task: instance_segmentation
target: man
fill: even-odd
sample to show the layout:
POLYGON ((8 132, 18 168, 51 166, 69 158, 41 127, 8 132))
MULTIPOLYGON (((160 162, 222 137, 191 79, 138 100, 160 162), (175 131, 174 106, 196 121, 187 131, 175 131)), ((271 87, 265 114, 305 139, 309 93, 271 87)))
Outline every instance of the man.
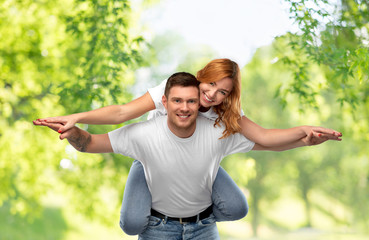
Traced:
MULTIPOLYGON (((141 161, 144 167, 146 180, 152 196, 152 215, 147 229, 139 235, 139 239, 185 239, 189 238, 202 239, 219 239, 214 217, 211 213, 211 189, 221 161, 225 156, 239 152, 247 152, 251 150, 284 150, 312 143, 312 134, 284 148, 266 148, 250 141, 240 134, 236 134, 224 139, 219 139, 222 135, 223 127, 214 127, 214 122, 198 116, 199 98, 198 82, 193 75, 186 73, 178 73, 172 75, 168 80, 162 101, 167 111, 167 116, 163 116, 144 122, 128 125, 106 134, 94 135, 75 127, 60 135, 60 139, 67 138, 71 145, 80 151, 94 153, 113 152, 122 154, 141 161)), ((43 123, 55 130, 60 129, 57 124, 43 123)), ((328 140, 318 138, 314 144, 318 144, 328 140)))

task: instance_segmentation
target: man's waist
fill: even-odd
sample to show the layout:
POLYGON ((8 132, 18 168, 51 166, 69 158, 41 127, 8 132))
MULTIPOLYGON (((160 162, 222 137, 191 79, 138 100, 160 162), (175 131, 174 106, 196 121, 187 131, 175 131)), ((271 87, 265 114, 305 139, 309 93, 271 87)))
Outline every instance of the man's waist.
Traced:
POLYGON ((212 205, 211 205, 203 211, 195 215, 188 217, 171 217, 166 215, 159 212, 154 209, 151 209, 151 215, 159 218, 168 220, 177 221, 181 223, 193 223, 204 219, 209 217, 212 213, 212 205))

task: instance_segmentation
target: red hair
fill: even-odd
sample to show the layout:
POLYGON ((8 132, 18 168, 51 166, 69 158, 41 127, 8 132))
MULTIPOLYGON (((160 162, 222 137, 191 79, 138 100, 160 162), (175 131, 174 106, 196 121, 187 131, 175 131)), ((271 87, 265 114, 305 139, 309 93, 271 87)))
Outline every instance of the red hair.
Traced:
POLYGON ((214 127, 218 125, 221 120, 225 125, 225 129, 221 138, 225 138, 234 133, 240 132, 241 128, 238 121, 241 117, 240 111, 241 109, 240 99, 241 93, 241 79, 240 70, 237 63, 228 59, 215 59, 210 62, 202 69, 197 72, 197 78, 200 82, 205 83, 209 83, 218 81, 224 78, 228 78, 232 79, 233 87, 232 91, 230 93, 224 100, 220 105, 213 106, 214 110, 218 115, 218 117, 215 121, 214 127))

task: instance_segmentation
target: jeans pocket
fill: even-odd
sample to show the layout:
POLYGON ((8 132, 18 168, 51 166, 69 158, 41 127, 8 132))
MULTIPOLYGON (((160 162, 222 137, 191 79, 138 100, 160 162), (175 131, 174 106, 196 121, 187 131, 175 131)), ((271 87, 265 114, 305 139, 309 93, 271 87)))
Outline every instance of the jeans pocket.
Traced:
POLYGON ((164 220, 159 218, 152 216, 149 217, 148 227, 155 227, 153 228, 160 226, 162 223, 163 221, 164 220))
POLYGON ((216 222, 215 217, 212 213, 208 218, 202 219, 204 220, 199 221, 199 225, 206 226, 214 224, 216 222))

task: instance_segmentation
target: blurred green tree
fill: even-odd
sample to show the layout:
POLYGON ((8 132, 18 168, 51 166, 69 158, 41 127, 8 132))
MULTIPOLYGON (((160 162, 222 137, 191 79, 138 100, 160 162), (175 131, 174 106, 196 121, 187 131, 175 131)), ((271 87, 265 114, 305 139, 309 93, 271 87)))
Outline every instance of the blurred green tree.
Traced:
MULTIPOLYGON (((293 150, 281 153, 255 152, 248 153, 244 156, 227 158, 224 162, 224 166, 238 183, 249 191, 250 213, 252 228, 256 236, 260 225, 266 225, 272 228, 288 230, 292 227, 320 227, 315 215, 323 216, 333 225, 356 228, 361 225, 361 230, 365 230, 367 220, 360 211, 356 204, 354 198, 363 204, 366 200, 362 196, 367 192, 366 175, 368 168, 363 166, 368 159, 361 156, 368 155, 364 142, 349 140, 344 143, 329 142, 319 146, 293 150), (277 216, 272 213, 279 210, 273 209, 273 201, 284 199, 285 189, 294 189, 295 194, 300 200, 305 210, 299 214, 304 216, 304 220, 290 222, 290 212, 277 216), (360 149, 359 154, 361 160, 357 162, 350 159, 357 158, 357 152, 349 149, 360 149), (352 179, 343 183, 340 178, 352 179)), ((285 65, 283 61, 278 61, 282 48, 286 43, 284 38, 277 38, 272 45, 258 49, 251 60, 242 71, 243 80, 242 91, 242 105, 246 115, 260 125, 267 128, 286 128, 301 125, 311 125, 324 126, 336 129, 363 129, 361 121, 354 123, 352 114, 346 115, 339 110, 339 104, 331 94, 315 95, 316 104, 312 102, 307 104, 301 96, 296 94, 286 95, 282 105, 274 97, 277 88, 277 97, 283 83, 292 81, 294 77, 293 70, 285 65), (344 123, 342 117, 347 119, 344 123)), ((306 79, 306 89, 318 89, 326 84, 325 68, 312 63, 308 65, 309 75, 306 79)), ((344 134, 344 138, 351 138, 351 134, 344 134)), ((362 134, 358 139, 368 136, 362 134)))
POLYGON ((343 130, 345 138, 350 141, 345 143, 343 147, 333 151, 339 160, 329 171, 332 177, 330 181, 326 181, 321 185, 325 192, 330 192, 333 198, 338 199, 350 210, 351 217, 345 217, 346 222, 362 229, 369 229, 368 217, 362 213, 367 211, 368 200, 363 197, 368 191, 368 151, 366 146, 369 139, 368 135, 369 103, 369 53, 369 1, 345 0, 336 1, 322 0, 285 0, 289 3, 291 17, 298 24, 300 31, 295 34, 288 34, 280 38, 286 42, 280 48, 277 58, 289 68, 293 77, 290 81, 286 81, 280 85, 278 95, 285 104, 289 95, 296 95, 302 104, 300 109, 308 105, 320 108, 320 100, 323 96, 332 106, 335 100, 341 105, 341 109, 333 108, 340 114, 335 114, 335 118, 331 118, 331 123, 337 124, 338 128, 343 130), (324 77, 317 81, 311 70, 314 64, 318 64, 324 77), (338 182, 336 181, 341 178, 347 180, 338 182))
MULTIPOLYGON (((80 212, 90 216, 98 216, 102 220, 110 223, 118 221, 116 210, 120 204, 125 179, 130 163, 121 156, 105 155, 81 155, 68 147, 67 143, 57 142, 57 136, 49 130, 32 126, 32 120, 42 117, 61 115, 90 110, 103 105, 123 103, 131 100, 130 88, 134 81, 133 72, 141 63, 141 50, 145 43, 142 37, 133 35, 129 28, 133 20, 130 2, 126 0, 102 1, 89 0, 43 1, 16 1, 10 0, 0 3, 0 33, 2 41, 0 43, 0 113, 0 206, 7 202, 11 213, 33 218, 42 212, 42 205, 49 191, 73 202, 67 206, 72 206, 80 212)), ((113 128, 105 126, 91 126, 93 132, 105 132, 113 128)))
POLYGON ((369 90, 368 84, 369 76, 369 49, 368 45, 369 41, 369 5, 368 1, 346 0, 335 1, 323 0, 285 0, 290 6, 290 14, 292 19, 298 24, 300 31, 295 34, 288 34, 282 37, 286 38, 288 43, 283 47, 279 59, 288 65, 293 73, 294 79, 288 83, 285 83, 281 96, 284 98, 287 94, 296 94, 307 104, 316 104, 316 97, 324 91, 328 91, 334 94, 336 100, 353 108, 368 102, 369 90), (326 81, 325 86, 320 88, 310 88, 309 83, 310 74, 309 71, 309 66, 316 63, 325 69, 326 81), (286 51, 287 46, 292 51, 286 51))

